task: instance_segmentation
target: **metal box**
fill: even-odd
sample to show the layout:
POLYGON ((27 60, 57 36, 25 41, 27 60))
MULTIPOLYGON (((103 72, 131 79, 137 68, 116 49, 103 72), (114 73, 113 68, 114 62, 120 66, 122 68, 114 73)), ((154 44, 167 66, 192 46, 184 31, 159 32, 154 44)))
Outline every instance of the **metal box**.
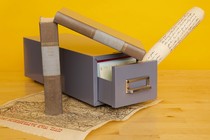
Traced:
MULTIPOLYGON (((106 46, 85 37, 67 34, 59 35, 60 45, 60 61, 61 65, 62 87, 62 91, 66 94, 89 104, 93 106, 98 106, 104 104, 110 105, 114 108, 116 108, 155 99, 157 96, 157 62, 155 61, 143 62, 112 67, 112 81, 110 81, 97 77, 97 63, 103 61, 107 60, 111 60, 120 58, 127 57, 126 55, 106 46)), ((39 37, 28 37, 24 39, 24 54, 25 76, 26 76, 40 83, 43 83, 42 65, 41 54, 41 45, 39 37)))

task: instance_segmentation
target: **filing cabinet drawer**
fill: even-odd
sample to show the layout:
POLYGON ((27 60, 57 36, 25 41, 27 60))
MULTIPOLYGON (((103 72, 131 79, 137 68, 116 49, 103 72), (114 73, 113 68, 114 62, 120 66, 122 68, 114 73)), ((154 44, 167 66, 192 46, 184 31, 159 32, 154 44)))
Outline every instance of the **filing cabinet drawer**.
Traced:
MULTIPOLYGON (((112 80, 110 81, 102 79, 97 76, 98 66, 97 68, 98 63, 120 59, 128 57, 128 56, 124 54, 109 48, 84 37, 80 36, 75 37, 74 35, 60 35, 60 62, 61 66, 62 86, 62 92, 68 95, 93 106, 98 106, 104 104, 106 104, 116 108, 146 101, 156 98, 157 92, 157 65, 156 61, 144 62, 111 67, 112 69, 112 80)), ((26 76, 38 82, 43 83, 42 65, 41 54, 41 44, 39 39, 31 37, 27 38, 24 38, 24 54, 25 76, 26 76)))
POLYGON ((148 62, 143 62, 135 64, 131 64, 127 65, 119 66, 112 67, 112 81, 109 81, 104 79, 98 78, 98 82, 99 86, 98 90, 99 96, 99 101, 100 101, 113 107, 116 108, 141 102, 142 102, 154 99, 157 97, 157 62, 155 61, 150 61, 148 62))

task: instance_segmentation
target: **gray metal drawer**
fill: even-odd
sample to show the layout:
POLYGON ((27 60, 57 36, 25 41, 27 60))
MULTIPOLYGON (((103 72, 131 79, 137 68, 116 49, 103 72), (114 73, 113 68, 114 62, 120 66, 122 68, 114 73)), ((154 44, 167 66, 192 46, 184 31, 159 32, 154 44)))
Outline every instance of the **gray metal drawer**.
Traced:
POLYGON ((148 62, 142 62, 140 63, 127 65, 119 66, 112 67, 112 81, 105 80, 100 78, 98 78, 98 87, 99 101, 109 105, 115 108, 142 102, 154 99, 157 97, 157 62, 155 61, 150 61, 148 62))

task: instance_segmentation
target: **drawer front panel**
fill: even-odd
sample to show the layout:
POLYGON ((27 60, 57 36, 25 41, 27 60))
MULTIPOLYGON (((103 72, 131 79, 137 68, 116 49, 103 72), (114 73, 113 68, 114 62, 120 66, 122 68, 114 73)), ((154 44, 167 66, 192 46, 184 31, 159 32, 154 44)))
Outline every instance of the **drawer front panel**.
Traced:
POLYGON ((113 67, 113 75, 112 80, 114 96, 114 103, 112 106, 117 108, 118 107, 129 105, 146 101, 151 100, 156 98, 157 94, 157 62, 155 61, 151 61, 149 62, 143 62, 136 64, 120 66, 113 67))

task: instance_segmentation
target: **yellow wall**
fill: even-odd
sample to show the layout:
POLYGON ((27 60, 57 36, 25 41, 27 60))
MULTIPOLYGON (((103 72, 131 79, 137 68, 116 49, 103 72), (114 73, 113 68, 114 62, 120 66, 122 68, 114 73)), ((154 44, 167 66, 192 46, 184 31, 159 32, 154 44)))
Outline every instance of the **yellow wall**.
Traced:
MULTIPOLYGON (((210 69, 210 60, 209 58, 210 48, 209 44, 210 40, 210 0, 178 0, 174 1, 166 0, 105 0, 107 1, 99 0, 37 0, 33 1, 27 0, 2 0, 0 6, 0 15, 1 19, 0 24, 1 41, 0 60, 0 71, 23 71, 23 42, 22 40, 24 36, 30 36, 39 35, 39 28, 38 24, 40 16, 51 17, 61 8, 64 7, 71 9, 119 31, 138 39, 141 40, 144 45, 146 50, 149 50, 155 42, 159 40, 186 11, 195 6, 198 6, 204 9, 206 14, 204 19, 198 27, 175 49, 173 53, 164 60, 159 66, 160 69, 210 69)), ((60 33, 72 32, 64 28, 60 27, 60 33)))

